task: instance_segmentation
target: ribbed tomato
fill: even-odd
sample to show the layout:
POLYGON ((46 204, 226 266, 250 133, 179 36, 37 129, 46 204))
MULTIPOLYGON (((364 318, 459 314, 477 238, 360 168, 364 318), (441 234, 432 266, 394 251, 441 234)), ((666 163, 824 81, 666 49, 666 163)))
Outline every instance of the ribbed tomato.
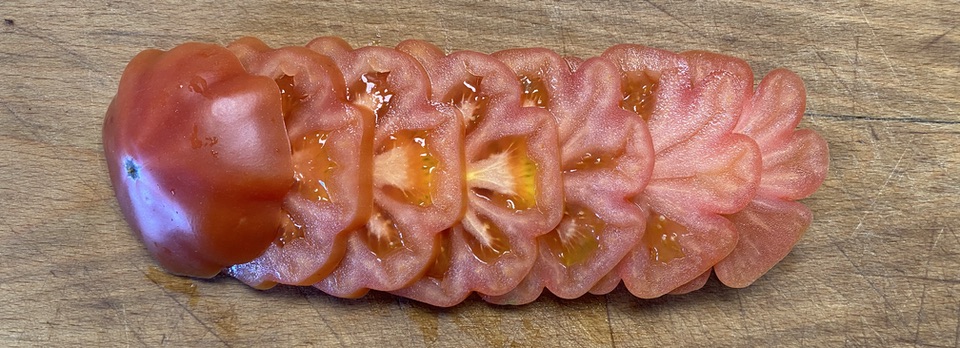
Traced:
MULTIPOLYGON (((829 165, 828 147, 824 139, 811 130, 796 130, 805 109, 805 92, 803 83, 797 75, 784 69, 777 69, 765 76, 751 98, 746 104, 734 131, 749 136, 757 142, 762 155, 761 179, 756 197, 742 210, 728 216, 738 230, 740 237, 732 253, 714 267, 717 276, 725 285, 733 287, 747 287, 786 256, 807 229, 812 219, 812 214, 804 205, 793 201, 809 196, 820 186, 826 176, 829 165)), ((715 57, 712 61, 719 61, 725 57, 715 57)))
POLYGON ((429 78, 418 62, 407 54, 386 47, 366 47, 354 50, 340 38, 317 38, 306 46, 310 49, 330 57, 342 73, 347 86, 347 101, 375 117, 373 144, 373 207, 369 218, 362 227, 349 234, 345 258, 331 275, 314 285, 327 293, 342 297, 362 296, 368 289, 393 291, 411 284, 424 274, 439 250, 438 234, 460 220, 464 212, 463 125, 451 107, 430 102, 429 78))
POLYGON ((167 52, 152 50, 142 52, 129 63, 121 79, 119 90, 107 113, 103 130, 103 144, 110 176, 123 214, 155 259, 170 272, 197 277, 213 277, 224 267, 249 261, 261 254, 277 236, 282 221, 281 203, 293 180, 293 168, 276 85, 272 79, 247 74, 237 57, 225 48, 213 45, 191 43, 182 45, 167 52))
POLYGON ((374 122, 373 116, 348 102, 343 77, 334 62, 326 57, 302 47, 287 47, 274 50, 255 38, 243 38, 227 46, 251 73, 272 79, 279 86, 283 115, 290 143, 295 182, 284 199, 282 232, 264 253, 255 260, 228 268, 227 273, 256 288, 267 288, 276 284, 311 285, 325 278, 340 262, 345 252, 347 232, 361 226, 369 216, 372 197, 372 149, 374 122))
MULTIPOLYGON (((630 92, 642 94, 644 89, 635 86, 654 85, 657 90, 653 97, 653 108, 649 111, 648 122, 655 152, 655 165, 650 183, 635 200, 649 217, 642 240, 617 268, 593 289, 592 293, 603 293, 613 289, 619 277, 633 294, 642 298, 659 297, 685 285, 696 288, 709 274, 711 267, 729 254, 737 244, 737 233, 732 224, 720 215, 734 213, 745 207, 753 197, 759 183, 760 155, 756 143, 744 135, 732 133, 744 103, 752 89, 752 71, 700 69, 703 65, 692 66, 688 61, 710 59, 701 52, 678 54, 636 45, 619 45, 609 49, 602 56, 620 65, 626 99, 630 92)), ((631 108, 647 120, 643 108, 631 108)))
POLYGON ((393 293, 438 306, 451 306, 460 302, 474 291, 485 294, 502 294, 514 288, 530 270, 537 255, 535 238, 547 232, 559 222, 563 204, 563 192, 560 181, 560 167, 556 124, 549 112, 530 103, 523 95, 520 82, 509 68, 490 56, 474 52, 462 51, 446 56, 436 46, 420 41, 404 41, 397 48, 416 57, 426 69, 431 80, 433 101, 454 107, 465 125, 465 143, 467 206, 464 219, 441 236, 441 250, 430 269, 419 282, 393 293))
POLYGON ((523 282, 514 290, 501 296, 485 296, 486 300, 496 303, 513 304, 527 303, 536 299, 545 287, 561 298, 574 298, 583 295, 618 264, 623 257, 639 241, 645 216, 630 200, 646 186, 653 164, 651 138, 646 126, 636 115, 621 109, 620 73, 616 66, 603 59, 595 58, 584 60, 564 58, 551 51, 543 49, 515 49, 492 54, 511 68, 524 85, 526 95, 536 96, 557 120, 561 155, 565 201, 562 220, 552 232, 538 238, 539 252, 537 263, 523 282))
POLYGON ((189 43, 166 52, 148 49, 129 63, 103 126, 103 143, 110 175, 124 216, 158 262, 172 273, 209 278, 222 270, 257 289, 279 284, 311 285, 338 297, 360 297, 372 288, 440 306, 453 306, 475 291, 492 303, 519 304, 535 300, 545 288, 562 298, 610 292, 622 279, 631 293, 643 299, 698 290, 714 272, 725 285, 740 287, 750 284, 786 255, 810 223, 811 212, 795 201, 809 195, 822 183, 828 167, 827 143, 812 131, 795 129, 804 111, 805 93, 799 77, 785 70, 774 70, 753 90, 753 72, 743 60, 705 52, 674 53, 637 45, 617 45, 595 58, 564 57, 545 49, 512 49, 488 55, 467 50, 448 54, 426 42, 406 41, 394 48, 376 47, 353 48, 341 39, 323 36, 302 47, 271 48, 257 39, 243 38, 226 47, 189 43))

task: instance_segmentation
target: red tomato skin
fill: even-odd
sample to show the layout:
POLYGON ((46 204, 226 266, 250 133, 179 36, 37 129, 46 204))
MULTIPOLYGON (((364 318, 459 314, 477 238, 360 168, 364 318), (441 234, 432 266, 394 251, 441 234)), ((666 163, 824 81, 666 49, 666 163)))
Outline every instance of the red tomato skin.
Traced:
POLYGON ((276 237, 279 230, 282 199, 293 183, 290 149, 282 118, 279 89, 271 79, 247 74, 236 57, 224 48, 212 45, 192 43, 179 46, 167 52, 152 50, 142 52, 129 63, 121 79, 118 92, 108 110, 103 128, 103 144, 108 170, 123 215, 158 263, 171 273, 197 277, 211 277, 227 266, 248 261, 261 254, 276 237))

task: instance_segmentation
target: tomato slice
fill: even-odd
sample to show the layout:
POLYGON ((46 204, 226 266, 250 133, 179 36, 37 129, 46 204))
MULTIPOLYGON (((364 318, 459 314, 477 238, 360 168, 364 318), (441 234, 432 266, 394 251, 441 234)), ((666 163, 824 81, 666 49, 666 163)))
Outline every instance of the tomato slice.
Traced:
POLYGON ((262 253, 276 237, 281 224, 281 203, 293 180, 293 169, 276 84, 268 78, 250 75, 230 51, 215 45, 188 43, 168 51, 148 50, 137 55, 128 65, 121 80, 118 92, 107 113, 103 130, 103 144, 110 176, 123 214, 155 259, 171 273, 199 277, 213 277, 224 267, 250 261, 262 253))
POLYGON ((763 196, 758 196, 743 211, 727 216, 736 227, 741 239, 731 253, 714 267, 717 277, 726 285, 732 287, 746 287, 763 275, 787 255, 810 225, 813 214, 801 203, 763 196))
POLYGON ((711 270, 708 270, 699 276, 691 281, 673 290, 668 294, 673 295, 681 295, 693 292, 701 289, 706 283, 709 279, 711 274, 712 274, 711 270))
MULTIPOLYGON (((801 78, 790 72, 780 69, 771 72, 763 79, 744 109, 735 130, 752 138, 758 143, 762 155, 763 167, 757 196, 744 210, 728 216, 740 234, 740 238, 732 253, 715 266, 715 272, 723 283, 732 287, 747 287, 786 256, 807 229, 812 219, 810 211, 803 205, 792 201, 806 197, 813 193, 825 179, 829 157, 826 142, 817 134, 808 130, 794 130, 802 117, 805 106, 805 92, 801 78)), ((717 62, 724 59, 720 57, 704 62, 705 68, 716 69, 717 62)))
POLYGON ((565 201, 562 220, 554 230, 538 238, 539 254, 534 268, 518 288, 503 295, 488 294, 485 299, 494 303, 517 304, 530 302, 536 299, 545 287, 561 298, 575 298, 584 294, 616 266, 629 250, 639 241, 645 216, 630 199, 640 193, 651 176, 653 154, 650 135, 643 121, 619 107, 622 96, 618 84, 608 82, 618 80, 620 76, 618 68, 604 59, 596 58, 585 60, 561 57, 555 53, 544 49, 520 49, 498 52, 493 55, 512 69, 521 81, 528 104, 547 108, 557 120, 559 130, 565 201))
MULTIPOLYGON (((617 268, 617 273, 631 292, 640 298, 652 298, 666 294, 700 277, 730 252, 737 243, 737 235, 731 223, 719 215, 738 212, 754 197, 759 183, 760 157, 756 143, 742 135, 732 133, 744 101, 748 98, 747 81, 752 81, 752 72, 739 70, 699 70, 687 63, 700 53, 681 55, 636 45, 619 45, 607 50, 603 56, 618 64, 623 76, 624 108, 635 112, 648 121, 656 158, 651 181, 642 194, 635 200, 649 215, 643 239, 617 268), (652 98, 645 86, 655 86, 652 98)), ((592 291, 596 293, 611 289, 612 278, 604 281, 592 291)))
POLYGON ((829 155, 827 145, 824 139, 811 130, 796 129, 805 109, 805 91, 802 80, 795 74, 782 68, 768 73, 761 82, 752 98, 745 107, 735 131, 755 139, 759 146, 763 156, 763 173, 757 196, 777 197, 786 200, 797 200, 805 198, 812 194, 824 181, 829 164, 829 155))
POLYGON ((373 206, 371 214, 365 225, 349 234, 346 255, 341 263, 328 277, 317 283, 316 287, 332 295, 343 297, 361 297, 368 289, 391 291, 407 286, 423 275, 439 250, 437 234, 458 222, 464 211, 463 124, 451 108, 430 102, 430 86, 428 77, 416 60, 407 54, 385 47, 366 47, 354 50, 342 39, 327 37, 316 39, 307 45, 309 49, 330 57, 342 72, 347 88, 347 100, 371 115, 375 120, 373 147, 373 206))
POLYGON ((563 192, 560 188, 560 164, 555 121, 548 111, 538 107, 522 107, 521 87, 513 72, 493 57, 475 52, 461 51, 446 57, 438 47, 420 41, 404 41, 397 48, 416 57, 426 69, 431 79, 433 101, 453 106, 466 126, 465 151, 466 165, 467 209, 463 220, 442 236, 441 244, 444 249, 425 276, 416 283, 393 293, 438 306, 451 306, 460 302, 474 291, 486 294, 502 294, 514 288, 530 270, 537 256, 536 237, 549 231, 558 223, 563 204, 563 192))
POLYGON ((346 232, 361 226, 369 216, 372 197, 372 149, 374 122, 373 117, 347 102, 343 77, 334 62, 326 57, 302 47, 288 47, 274 50, 255 38, 243 38, 228 46, 252 74, 271 78, 279 87, 287 133, 291 146, 295 180, 284 200, 284 230, 264 253, 253 261, 228 268, 227 273, 256 288, 268 288, 276 284, 311 285, 325 278, 342 259, 346 245, 346 232))

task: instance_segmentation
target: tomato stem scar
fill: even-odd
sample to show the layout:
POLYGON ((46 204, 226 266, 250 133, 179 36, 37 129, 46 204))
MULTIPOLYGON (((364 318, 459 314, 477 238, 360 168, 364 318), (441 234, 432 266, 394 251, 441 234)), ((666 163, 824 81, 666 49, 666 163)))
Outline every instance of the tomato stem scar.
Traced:
POLYGON ((125 160, 124 165, 126 172, 127 176, 132 179, 137 180, 139 177, 139 168, 133 160, 129 158, 125 160))

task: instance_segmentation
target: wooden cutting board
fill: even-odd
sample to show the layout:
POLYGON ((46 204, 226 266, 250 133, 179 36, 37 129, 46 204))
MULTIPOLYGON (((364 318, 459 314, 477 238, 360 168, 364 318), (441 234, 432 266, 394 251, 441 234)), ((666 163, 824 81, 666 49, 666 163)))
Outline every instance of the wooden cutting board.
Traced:
POLYGON ((125 2, 63 2, 3 1, 0 8, 0 345, 77 346, 247 346, 251 345, 452 346, 768 346, 772 345, 957 347, 960 333, 960 90, 960 5, 950 1, 829 2, 812 4, 666 1, 449 3, 438 1, 357 2, 278 4, 257 0, 238 6, 195 1, 148 6, 125 2), (803 126, 820 132, 830 144, 832 159, 829 177, 819 192, 804 201, 816 214, 812 227, 790 257, 748 289, 727 289, 713 279, 700 292, 651 300, 636 300, 622 288, 607 296, 563 301, 547 294, 530 306, 494 307, 474 298, 455 308, 442 310, 380 293, 357 300, 337 300, 310 288, 283 287, 259 292, 226 277, 205 281, 172 277, 158 270, 122 220, 108 182, 100 142, 101 118, 116 89, 124 64, 142 48, 168 48, 189 40, 224 44, 244 35, 257 36, 274 46, 301 45, 320 35, 339 35, 355 45, 393 45, 405 38, 427 39, 447 50, 471 49, 486 52, 521 46, 544 46, 565 54, 588 57, 616 43, 639 43, 673 50, 704 49, 742 57, 761 75, 777 67, 788 67, 805 78, 810 96, 803 126))

